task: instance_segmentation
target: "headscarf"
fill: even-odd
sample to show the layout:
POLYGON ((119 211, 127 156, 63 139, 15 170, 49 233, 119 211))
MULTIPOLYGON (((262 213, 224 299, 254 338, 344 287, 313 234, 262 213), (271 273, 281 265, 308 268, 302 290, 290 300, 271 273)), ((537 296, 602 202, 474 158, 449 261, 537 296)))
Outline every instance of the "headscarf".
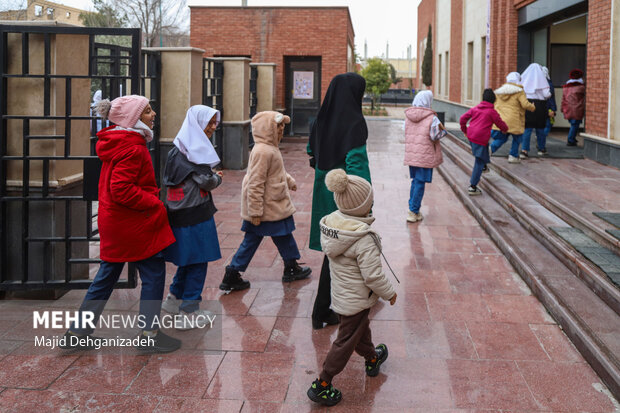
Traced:
POLYGON ((517 72, 512 72, 507 75, 506 80, 507 83, 511 83, 519 85, 521 85, 521 75, 517 72))
POLYGON ((574 69, 570 71, 569 76, 570 79, 581 79, 583 76, 583 71, 579 69, 574 69))
POLYGON ((91 108, 94 108, 97 104, 98 102, 102 100, 102 92, 101 90, 97 90, 94 94, 93 96, 93 100, 91 104, 91 108))
POLYGON ((526 69, 521 76, 523 87, 527 97, 530 98, 531 95, 535 95, 539 89, 540 90, 549 89, 549 84, 540 64, 536 63, 532 63, 526 69))
POLYGON ((189 108, 187 112, 186 117, 173 143, 187 158, 191 162, 195 164, 206 164, 212 167, 220 163, 220 159, 215 150, 210 140, 204 132, 204 130, 212 118, 216 116, 218 125, 220 121, 220 113, 219 111, 204 105, 196 105, 189 108))
POLYGON ((550 80, 550 76, 548 68, 545 66, 543 66, 541 67, 544 74, 547 80, 550 80))
MULTIPOLYGON (((433 100, 433 96, 432 91, 428 90, 417 92, 412 103, 413 107, 421 107, 431 109, 432 104, 433 100)), ((442 138, 447 133, 439 128, 439 126, 441 123, 437 116, 433 116, 433 120, 431 124, 430 131, 430 136, 433 141, 442 138)))
POLYGON ((416 94, 412 103, 413 106, 417 107, 421 107, 428 108, 430 109, 433 101, 433 96, 432 91, 428 90, 424 90, 426 91, 421 91, 416 94))
POLYGON ((317 167, 322 170, 330 170, 345 161, 346 155, 351 149, 367 144, 368 131, 361 107, 366 83, 363 77, 355 73, 343 73, 335 76, 331 81, 316 119, 311 128, 309 146, 313 154, 317 167))

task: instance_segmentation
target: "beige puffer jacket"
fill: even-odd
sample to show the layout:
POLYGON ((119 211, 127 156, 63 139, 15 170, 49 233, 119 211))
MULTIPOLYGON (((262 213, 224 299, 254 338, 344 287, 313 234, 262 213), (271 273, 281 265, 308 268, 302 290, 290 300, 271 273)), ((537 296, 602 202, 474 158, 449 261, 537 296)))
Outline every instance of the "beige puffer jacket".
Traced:
MULTIPOLYGON (((495 90, 496 97, 495 108, 504 122, 507 124, 509 134, 519 135, 524 133, 525 125, 525 110, 534 112, 535 108, 533 103, 529 102, 521 85, 511 83, 507 83, 495 90)), ((499 130, 498 125, 494 125, 492 130, 499 130)))
MULTIPOLYGON (((252 129, 255 145, 250 154, 248 168, 242 183, 241 216, 244 220, 251 221, 252 217, 260 217, 261 221, 279 221, 292 215, 296 211, 290 196, 289 189, 295 186, 295 181, 285 170, 282 156, 278 146, 277 124, 275 118, 278 112, 267 111, 259 113, 252 118, 252 129)), ((284 116, 286 124, 288 116, 284 116)))
POLYGON ((331 285, 332 307, 335 312, 341 315, 350 316, 373 306, 380 297, 388 301, 394 296, 395 292, 391 284, 383 272, 380 259, 381 245, 379 236, 369 227, 374 221, 374 217, 356 217, 343 214, 338 210, 320 219, 321 245, 329 260, 331 276, 331 285))

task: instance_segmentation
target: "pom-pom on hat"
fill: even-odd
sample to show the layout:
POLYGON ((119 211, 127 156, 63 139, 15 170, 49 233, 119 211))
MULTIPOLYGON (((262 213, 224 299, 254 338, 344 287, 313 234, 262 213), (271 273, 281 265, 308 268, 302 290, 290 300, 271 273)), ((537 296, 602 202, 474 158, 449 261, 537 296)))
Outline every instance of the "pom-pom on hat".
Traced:
POLYGON ((579 79, 583 77, 583 71, 579 69, 574 69, 570 71, 569 76, 570 79, 579 79))
POLYGON ((339 210, 346 215, 356 216, 360 217, 368 215, 373 205, 373 192, 371 184, 363 178, 353 175, 347 175, 343 169, 336 169, 329 172, 326 176, 325 182, 328 189, 334 193, 334 200, 339 210))
POLYGON ((119 97, 110 102, 108 99, 101 100, 97 105, 97 112, 103 117, 108 119, 117 125, 126 128, 131 128, 135 126, 144 110, 149 103, 149 101, 146 97, 137 95, 130 95, 119 97))

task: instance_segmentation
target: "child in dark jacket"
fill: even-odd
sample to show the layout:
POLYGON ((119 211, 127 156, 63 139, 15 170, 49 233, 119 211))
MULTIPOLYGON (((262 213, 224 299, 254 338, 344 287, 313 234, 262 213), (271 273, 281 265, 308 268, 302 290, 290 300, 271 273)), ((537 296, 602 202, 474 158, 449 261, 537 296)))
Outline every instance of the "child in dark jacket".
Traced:
POLYGON ((494 109, 495 95, 492 89, 485 89, 483 93, 483 100, 480 104, 463 114, 460 119, 460 125, 461 129, 466 135, 471 144, 472 154, 476 157, 468 190, 470 196, 481 194, 481 191, 477 188, 482 172, 487 169, 486 164, 490 163, 490 158, 488 145, 491 135, 491 129, 494 123, 500 129, 502 133, 507 133, 508 129, 507 125, 501 118, 498 112, 494 109), (469 127, 466 125, 470 120, 469 127))
POLYGON ((166 203, 170 225, 177 241, 165 250, 166 260, 173 262, 178 268, 170 288, 170 292, 162 306, 168 313, 185 315, 178 318, 175 327, 180 330, 205 327, 212 319, 212 314, 199 308, 208 266, 208 262, 218 260, 221 256, 215 222, 212 215, 217 211, 210 192, 222 183, 222 172, 214 172, 211 168, 219 164, 220 160, 210 140, 220 120, 220 112, 207 106, 197 105, 189 108, 184 122, 174 141, 174 147, 169 151, 163 181, 167 188, 166 203))

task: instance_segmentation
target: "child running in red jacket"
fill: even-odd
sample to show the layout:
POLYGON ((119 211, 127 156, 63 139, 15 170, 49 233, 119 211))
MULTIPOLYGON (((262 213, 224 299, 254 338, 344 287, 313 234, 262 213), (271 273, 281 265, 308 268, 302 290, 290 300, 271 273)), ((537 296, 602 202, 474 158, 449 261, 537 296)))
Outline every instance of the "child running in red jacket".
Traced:
POLYGON ((468 190, 470 196, 482 194, 477 187, 481 177, 482 172, 488 170, 486 165, 490 162, 490 157, 488 145, 491 135, 491 129, 494 123, 504 133, 508 132, 508 127, 494 108, 494 104, 496 97, 492 89, 485 89, 483 93, 483 100, 480 104, 463 114, 460 119, 460 125, 461 129, 466 135, 471 144, 472 154, 476 157, 468 190), (471 119, 468 128, 467 123, 471 119))

